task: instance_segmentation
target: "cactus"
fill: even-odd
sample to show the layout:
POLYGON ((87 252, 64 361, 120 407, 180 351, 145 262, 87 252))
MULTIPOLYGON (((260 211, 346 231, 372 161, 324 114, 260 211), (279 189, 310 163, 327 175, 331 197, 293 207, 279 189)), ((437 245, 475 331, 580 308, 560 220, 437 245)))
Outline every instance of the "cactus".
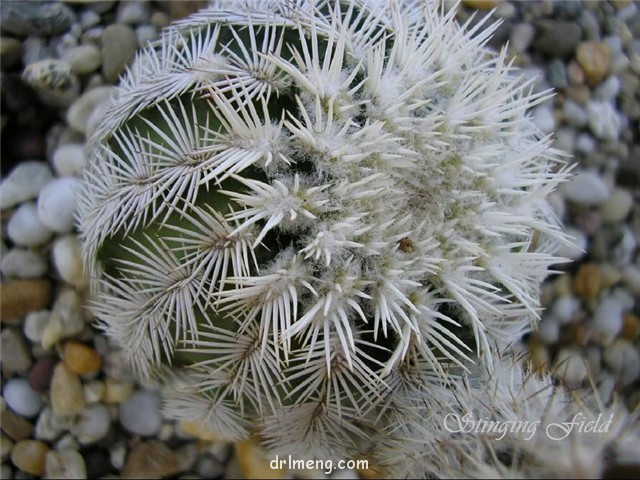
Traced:
POLYGON ((497 24, 457 25, 454 14, 435 2, 245 0, 220 2, 171 26, 160 39, 137 56, 103 122, 92 137, 92 154, 81 187, 80 226, 84 259, 94 295, 92 307, 99 322, 141 378, 171 385, 166 409, 173 417, 197 420, 235 441, 255 433, 271 450, 326 458, 368 455, 387 466, 402 465, 407 456, 424 456, 414 439, 435 439, 430 412, 441 411, 474 363, 492 370, 495 359, 539 318, 539 285, 554 263, 556 244, 567 241, 546 198, 569 173, 561 155, 530 121, 527 110, 551 97, 549 91, 534 93, 531 80, 525 80, 507 60, 506 49, 494 54, 485 46, 497 24))

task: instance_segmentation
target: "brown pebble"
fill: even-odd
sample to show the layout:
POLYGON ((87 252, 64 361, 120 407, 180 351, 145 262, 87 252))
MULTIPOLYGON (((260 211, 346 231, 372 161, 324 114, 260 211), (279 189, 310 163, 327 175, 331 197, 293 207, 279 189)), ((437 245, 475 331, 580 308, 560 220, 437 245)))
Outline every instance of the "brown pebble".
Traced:
POLYGON ((125 466, 121 473, 123 478, 160 478, 174 475, 180 472, 175 452, 170 449, 162 442, 158 440, 152 440, 141 442, 133 448, 129 455, 125 466))
POLYGON ((53 372, 58 360, 55 356, 48 355, 39 359, 30 370, 28 377, 28 382, 32 389, 38 392, 43 392, 47 391, 51 383, 51 380, 53 376, 53 372))
POLYGON ((500 2, 500 0, 463 0, 463 4, 467 7, 479 10, 489 10, 497 6, 500 2))
POLYGON ((611 61, 611 55, 609 47, 606 43, 595 41, 584 42, 577 47, 576 58, 584 72, 587 83, 591 86, 597 85, 606 77, 609 72, 611 61))
POLYGON ((573 86, 581 86, 584 84, 585 76, 584 72, 579 63, 573 60, 567 65, 567 73, 569 82, 573 86))
POLYGON ((45 470, 45 463, 46 455, 50 448, 44 442, 33 440, 22 440, 14 445, 11 455, 11 460, 16 467, 26 473, 33 475, 39 476, 43 474, 45 470))
POLYGON ((25 418, 15 413, 8 408, 2 410, 0 417, 0 423, 3 432, 14 441, 18 441, 27 439, 31 437, 33 429, 33 425, 25 418))
POLYGON ((356 467, 357 471, 364 480, 372 480, 384 478, 391 478, 391 472, 385 467, 377 464, 373 461, 365 457, 360 458, 356 459, 356 467), (368 463, 357 463, 360 461, 365 461, 368 463), (365 464, 368 468, 362 468, 365 464))
POLYGON ((581 298, 588 301, 596 299, 601 291, 603 283, 602 275, 598 266, 594 263, 585 263, 580 266, 574 278, 574 292, 581 298))
POLYGON ((55 367, 50 389, 51 406, 55 414, 62 417, 69 416, 74 416, 80 413, 85 405, 84 390, 80 379, 77 374, 70 371, 63 362, 59 362, 55 367))
POLYGON ((627 312, 623 317, 623 325, 620 333, 620 337, 624 339, 628 340, 632 342, 636 340, 640 334, 640 319, 633 312, 627 312))
POLYGON ((52 289, 51 281, 43 280, 13 280, 6 282, 2 282, 0 290, 0 317, 3 323, 21 323, 25 315, 30 312, 44 309, 48 307, 51 299, 52 289))
POLYGON ((75 340, 66 342, 63 352, 63 359, 65 364, 69 370, 77 374, 91 374, 96 372, 100 369, 102 362, 100 355, 92 348, 75 340))
POLYGON ((560 342, 563 344, 575 345, 580 346, 586 346, 589 340, 589 333, 587 329, 583 324, 579 323, 575 323, 567 326, 562 330, 560 338, 560 342))
POLYGON ((280 469, 272 469, 262 448, 256 445, 253 441, 252 440, 235 443, 236 455, 238 460, 239 466, 244 478, 280 479, 285 478, 285 471, 280 469))

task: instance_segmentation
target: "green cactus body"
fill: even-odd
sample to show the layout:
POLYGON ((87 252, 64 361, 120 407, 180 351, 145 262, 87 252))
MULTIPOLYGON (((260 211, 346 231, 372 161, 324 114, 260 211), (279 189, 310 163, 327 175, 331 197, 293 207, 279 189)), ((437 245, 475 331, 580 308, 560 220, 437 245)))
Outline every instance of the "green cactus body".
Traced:
MULTIPOLYGON (((530 83, 515 77, 503 51, 497 56, 483 47, 495 26, 465 30, 456 25, 453 15, 428 2, 358 0, 350 2, 221 2, 171 27, 158 43, 142 52, 125 78, 105 121, 92 138, 93 154, 83 182, 80 222, 85 262, 92 281, 95 315, 141 377, 165 380, 176 393, 166 407, 174 417, 198 420, 234 440, 257 432, 273 450, 287 448, 300 455, 352 456, 378 452, 407 439, 439 402, 447 402, 447 386, 475 361, 483 365, 525 331, 538 314, 538 287, 554 257, 554 244, 564 239, 546 197, 568 174, 558 156, 525 115, 528 108, 548 98, 548 92, 529 93, 530 83)), ((392 465, 392 457, 377 460, 392 465)))

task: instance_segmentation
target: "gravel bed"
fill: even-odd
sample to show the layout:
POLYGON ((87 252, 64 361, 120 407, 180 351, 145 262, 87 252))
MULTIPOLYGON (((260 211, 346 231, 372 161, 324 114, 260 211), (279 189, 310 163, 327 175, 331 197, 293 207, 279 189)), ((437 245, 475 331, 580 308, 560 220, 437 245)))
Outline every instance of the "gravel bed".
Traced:
MULTIPOLYGON (((88 279, 83 274, 74 222, 74 190, 86 160, 85 141, 97 125, 120 74, 141 45, 156 38, 163 27, 204 5, 203 1, 90 1, 30 2, 3 0, 0 15, 2 178, 0 185, 1 323, 0 478, 161 478, 238 478, 255 468, 264 468, 250 444, 233 445, 220 441, 194 424, 165 420, 161 410, 162 392, 137 384, 116 350, 99 331, 86 307, 88 279)), ((535 90, 556 89, 556 95, 530 112, 542 132, 555 134, 555 146, 571 155, 568 161, 576 163, 575 176, 553 195, 553 206, 578 245, 562 253, 572 261, 559 266, 543 287, 542 303, 545 308, 539 328, 524 339, 538 368, 552 370, 557 380, 571 386, 595 384, 604 402, 621 395, 631 410, 640 404, 640 133, 640 3, 628 1, 516 1, 464 0, 458 15, 462 23, 479 9, 481 17, 494 7, 493 17, 504 21, 489 44, 499 50, 508 41, 508 53, 525 76, 537 76, 535 90)), ((335 478, 360 478, 357 471, 338 471, 335 478)))

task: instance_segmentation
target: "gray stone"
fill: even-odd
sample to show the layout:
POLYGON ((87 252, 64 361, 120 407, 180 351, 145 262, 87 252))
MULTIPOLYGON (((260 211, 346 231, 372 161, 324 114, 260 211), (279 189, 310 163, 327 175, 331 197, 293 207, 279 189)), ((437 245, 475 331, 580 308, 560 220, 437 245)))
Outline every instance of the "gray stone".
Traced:
POLYGON ((556 58, 549 62, 547 69, 547 78, 550 84, 554 87, 560 89, 565 89, 568 85, 567 70, 562 60, 556 58))
POLYGON ((117 22, 125 24, 142 24, 148 22, 150 13, 150 5, 148 0, 138 0, 136 1, 131 1, 119 2, 117 14, 117 22))
POLYGON ((13 328, 5 328, 0 336, 0 349, 2 352, 2 372, 5 377, 9 377, 15 374, 19 374, 23 375, 27 373, 32 364, 30 350, 21 332, 13 328))
POLYGON ((0 37, 0 64, 3 69, 7 69, 17 64, 21 57, 22 53, 22 43, 16 39, 8 37, 0 37))
POLYGON ((577 170, 575 175, 562 185, 559 192, 568 200, 583 205, 592 205, 599 204, 605 201, 609 198, 610 194, 609 188, 597 172, 590 170, 577 170))
POLYGON ((615 188, 607 201, 600 205, 600 212, 603 220, 607 223, 615 223, 623 221, 629 213, 633 205, 633 197, 629 191, 621 188, 615 188))
POLYGON ((510 45, 514 52, 524 52, 528 49, 530 44, 533 39, 535 34, 535 30, 533 26, 529 23, 518 23, 513 29, 511 33, 510 40, 510 45))
POLYGON ((22 249, 15 248, 11 250, 2 256, 1 265, 1 270, 3 275, 8 278, 19 278, 23 279, 34 278, 40 278, 46 274, 48 267, 46 259, 40 254, 32 250, 22 249))
POLYGON ((148 390, 142 390, 134 393, 124 402, 120 406, 120 411, 119 416, 122 426, 129 431, 135 434, 148 436, 156 434, 160 430, 162 423, 162 418, 159 410, 160 406, 160 399, 156 392, 148 390))
POLYGON ((621 82, 619 78, 614 75, 610 75, 605 81, 600 84, 594 92, 593 97, 595 99, 609 102, 614 100, 618 95, 620 91, 621 87, 621 82))
POLYGON ((103 74, 106 80, 110 82, 115 82, 128 64, 133 60, 138 45, 135 33, 129 26, 117 24, 111 25, 106 28, 102 37, 102 59, 103 57, 102 70, 103 74))
POLYGON ((65 4, 58 2, 29 2, 13 0, 3 0, 0 12, 0 28, 4 31, 23 37, 31 35, 48 36, 59 34, 66 31, 75 20, 75 14, 73 10, 65 4))
POLYGON ((73 72, 78 75, 84 75, 92 72, 98 69, 102 63, 102 59, 100 49, 94 45, 81 45, 67 51, 63 57, 63 60, 69 64, 73 72))
POLYGON ((553 57, 564 57, 570 55, 574 52, 580 41, 581 37, 581 28, 573 22, 562 21, 558 20, 545 20, 537 22, 537 30, 534 42, 534 48, 542 54, 553 57))
POLYGON ((563 110, 564 116, 566 122, 570 125, 577 128, 581 128, 585 126, 588 121, 588 117, 586 112, 582 106, 575 102, 569 99, 564 101, 563 110))
POLYGON ((622 125, 620 115, 615 108, 610 102, 592 100, 587 103, 587 111, 589 127, 596 137, 607 140, 617 140, 622 125))

